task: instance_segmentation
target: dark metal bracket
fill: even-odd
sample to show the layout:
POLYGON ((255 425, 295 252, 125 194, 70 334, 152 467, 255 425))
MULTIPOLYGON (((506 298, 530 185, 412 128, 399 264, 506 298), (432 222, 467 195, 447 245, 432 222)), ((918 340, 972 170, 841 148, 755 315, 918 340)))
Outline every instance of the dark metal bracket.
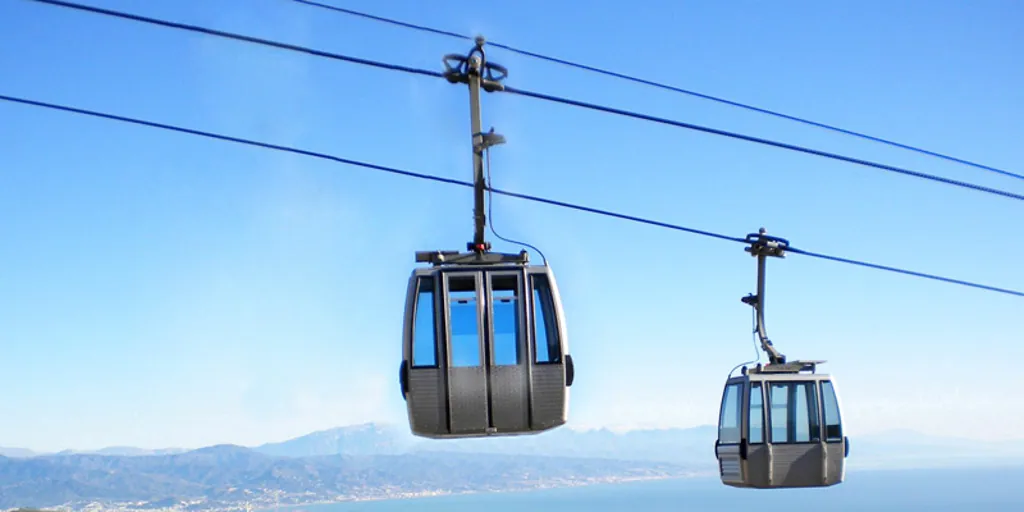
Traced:
POLYGON ((789 246, 789 242, 782 238, 767 236, 765 228, 761 228, 757 234, 747 234, 746 241, 752 245, 744 249, 757 259, 757 293, 741 298, 742 302, 751 306, 755 309, 756 332, 760 340, 762 349, 768 354, 770 365, 786 365, 786 356, 778 351, 767 336, 764 321, 764 310, 766 259, 770 257, 785 258, 785 251, 789 246))

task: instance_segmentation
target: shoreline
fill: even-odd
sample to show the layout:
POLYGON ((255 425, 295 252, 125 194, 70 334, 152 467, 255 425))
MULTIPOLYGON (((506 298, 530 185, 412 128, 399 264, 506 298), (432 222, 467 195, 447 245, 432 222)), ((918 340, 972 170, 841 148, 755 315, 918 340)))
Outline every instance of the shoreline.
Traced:
POLYGON ((406 492, 384 488, 374 489, 362 496, 340 496, 334 499, 312 498, 305 500, 300 496, 286 498, 288 503, 274 503, 271 494, 260 496, 249 502, 244 501, 215 504, 190 510, 189 505, 198 505, 197 501, 173 506, 148 508, 137 502, 73 504, 69 503, 54 507, 47 507, 46 512, 238 512, 297 512, 306 508, 313 508, 330 505, 384 501, 399 501, 467 495, 519 493, 609 485, 696 478, 717 475, 714 471, 695 470, 671 474, 592 477, 588 478, 523 481, 514 483, 505 488, 483 488, 463 490, 437 489, 406 492))
POLYGON ((445 490, 423 491, 411 492, 393 496, 358 497, 333 500, 322 500, 264 508, 253 508, 250 512, 269 512, 277 510, 293 510, 305 507, 317 507, 329 505, 383 501, 399 501, 481 494, 500 494, 533 492, 547 490, 568 489, 601 485, 613 485, 639 482, 656 481, 696 478, 718 474, 712 471, 674 475, 667 475, 624 477, 608 477, 556 483, 552 485, 544 485, 540 482, 533 486, 493 490, 487 489, 456 491, 445 490))

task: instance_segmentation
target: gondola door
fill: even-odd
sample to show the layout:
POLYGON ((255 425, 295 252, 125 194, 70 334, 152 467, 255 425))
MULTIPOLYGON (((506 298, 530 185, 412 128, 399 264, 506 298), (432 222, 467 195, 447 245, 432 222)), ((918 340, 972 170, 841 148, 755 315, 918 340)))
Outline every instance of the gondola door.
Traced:
POLYGON ((715 444, 715 453, 719 463, 720 476, 724 484, 736 486, 745 486, 745 479, 743 459, 746 455, 746 444, 742 434, 742 406, 745 386, 743 378, 736 378, 728 381, 725 387, 720 409, 718 438, 715 444))
POLYGON ((448 371, 449 422, 452 435, 485 433, 489 423, 487 369, 484 363, 487 353, 484 335, 486 326, 482 301, 483 279, 482 272, 443 272, 444 308, 447 345, 446 352, 448 371))
POLYGON ((400 381, 407 406, 412 431, 417 435, 434 436, 447 434, 448 420, 446 410, 447 400, 444 373, 445 365, 440 364, 444 356, 444 344, 439 336, 440 323, 434 313, 442 307, 441 294, 432 274, 420 271, 410 278, 406 309, 404 344, 404 357, 400 373, 400 381))
POLYGON ((848 453, 849 441, 844 434, 841 419, 841 411, 834 382, 830 380, 821 380, 820 385, 823 418, 825 461, 825 484, 832 485, 842 482, 845 478, 845 459, 848 453))
POLYGON ((487 298, 486 310, 486 345, 489 349, 488 370, 490 425, 498 432, 525 432, 530 430, 529 417, 530 366, 526 363, 529 359, 526 338, 527 313, 523 290, 523 272, 519 270, 485 271, 487 298))
POLYGON ((744 479, 747 484, 754 487, 769 487, 771 478, 772 447, 766 443, 764 399, 764 382, 751 380, 748 387, 745 402, 747 410, 744 426, 745 435, 743 441, 746 447, 743 463, 744 479))
POLYGON ((529 343, 530 415, 531 429, 537 431, 553 428, 566 423, 568 392, 567 388, 572 382, 572 362, 566 342, 566 331, 563 312, 556 282, 548 269, 528 271, 525 296, 529 305, 528 335, 529 343))
POLYGON ((816 381, 802 381, 778 380, 765 382, 768 392, 770 430, 771 486, 799 487, 818 486, 823 485, 822 463, 824 459, 824 444, 821 438, 821 430, 816 381))

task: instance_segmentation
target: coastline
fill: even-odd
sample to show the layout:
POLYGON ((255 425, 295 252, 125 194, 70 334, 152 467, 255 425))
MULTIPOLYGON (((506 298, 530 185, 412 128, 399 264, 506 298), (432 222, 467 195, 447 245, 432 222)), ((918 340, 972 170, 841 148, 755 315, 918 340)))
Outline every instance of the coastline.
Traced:
POLYGON ((294 510, 306 507, 316 507, 349 503, 414 500, 437 497, 446 497, 467 495, 523 493, 546 490, 565 489, 603 485, 613 485, 640 482, 697 478, 718 475, 713 471, 706 471, 672 475, 657 475, 610 477, 602 477, 586 479, 576 479, 569 481, 561 481, 551 485, 546 482, 533 482, 537 485, 526 485, 509 488, 497 489, 479 489, 458 491, 444 490, 417 491, 381 496, 349 497, 333 500, 320 500, 269 507, 253 508, 249 512, 271 512, 283 510, 294 510))
POLYGON ((278 512, 282 511, 299 512, 309 508, 341 504, 386 501, 400 501, 466 495, 517 493, 642 482, 686 479, 717 475, 713 470, 691 470, 670 473, 554 479, 527 480, 512 482, 502 487, 484 487, 460 490, 446 489, 431 489, 404 491, 394 487, 385 487, 370 489, 356 489, 347 494, 334 497, 314 496, 312 492, 287 495, 266 490, 250 495, 250 499, 242 501, 223 501, 200 499, 186 499, 173 505, 150 507, 148 502, 73 502, 46 508, 46 512, 278 512))

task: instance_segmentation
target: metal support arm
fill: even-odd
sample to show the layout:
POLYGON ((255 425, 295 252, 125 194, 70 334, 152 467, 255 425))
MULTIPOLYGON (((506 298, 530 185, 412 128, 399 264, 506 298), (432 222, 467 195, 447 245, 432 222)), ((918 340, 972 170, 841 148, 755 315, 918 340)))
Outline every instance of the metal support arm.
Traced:
POLYGON ((444 76, 451 84, 467 84, 469 88, 473 161, 474 205, 474 239, 467 244, 467 252, 451 251, 421 251, 416 253, 416 262, 421 263, 430 263, 435 266, 448 265, 529 265, 529 258, 525 249, 517 254, 490 253, 491 245, 485 238, 486 224, 486 194, 488 185, 485 181, 484 154, 490 147, 505 143, 504 137, 494 132, 493 128, 488 132, 482 132, 481 124, 480 91, 493 92, 505 89, 501 81, 507 77, 507 69, 499 65, 487 62, 484 50, 484 37, 477 37, 474 48, 466 55, 450 54, 443 57, 444 76))
POLYGON ((767 336, 764 323, 765 281, 766 261, 768 256, 784 258, 784 253, 789 244, 787 240, 781 238, 768 236, 765 229, 761 228, 757 234, 748 234, 746 238, 751 245, 744 249, 757 259, 757 295, 749 295, 741 299, 744 303, 752 306, 755 310, 756 331, 761 343, 761 347, 768 355, 770 364, 786 364, 786 356, 777 350, 767 336))
POLYGON ((487 62, 484 50, 485 39, 481 36, 475 40, 476 45, 467 56, 447 55, 443 60, 445 68, 444 77, 453 84, 462 83, 468 84, 470 96, 471 128, 473 157, 474 195, 474 240, 467 245, 467 250, 481 254, 490 250, 490 243, 485 240, 486 219, 485 194, 487 186, 484 177, 484 157, 483 152, 491 146, 503 143, 504 138, 492 130, 485 134, 482 130, 480 98, 480 89, 490 92, 505 89, 501 82, 507 75, 507 69, 499 65, 487 62))

